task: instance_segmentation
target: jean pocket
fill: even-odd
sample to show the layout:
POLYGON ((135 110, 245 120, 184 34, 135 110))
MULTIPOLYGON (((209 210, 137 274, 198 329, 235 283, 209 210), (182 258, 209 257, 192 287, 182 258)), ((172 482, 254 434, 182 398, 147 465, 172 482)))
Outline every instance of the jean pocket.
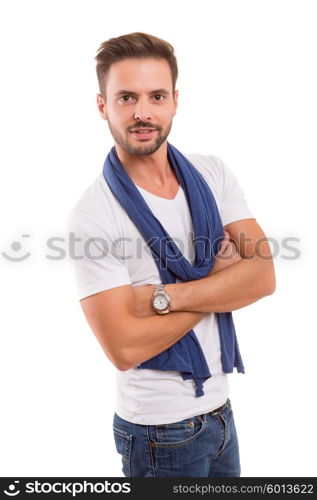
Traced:
POLYGON ((151 446, 163 447, 182 446, 190 443, 199 437, 204 430, 206 426, 205 422, 197 417, 193 417, 182 421, 169 424, 155 425, 155 438, 152 442, 151 446))
POLYGON ((122 459, 122 470, 123 474, 127 477, 131 477, 131 460, 132 444, 132 440, 133 436, 125 431, 114 426, 113 427, 114 439, 117 452, 121 455, 122 459))

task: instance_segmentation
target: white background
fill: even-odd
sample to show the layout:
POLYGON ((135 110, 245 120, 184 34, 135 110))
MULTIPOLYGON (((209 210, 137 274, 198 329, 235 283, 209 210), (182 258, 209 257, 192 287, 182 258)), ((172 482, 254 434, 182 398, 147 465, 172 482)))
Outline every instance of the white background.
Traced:
POLYGON ((111 37, 135 31, 144 31, 168 40, 175 48, 179 66, 179 108, 169 140, 182 152, 216 154, 236 173, 250 207, 266 234, 277 242, 276 268, 277 288, 276 293, 234 313, 240 346, 246 368, 246 375, 235 373, 229 376, 231 397, 240 444, 242 476, 316 476, 316 345, 315 197, 317 89, 316 64, 316 2, 305 0, 159 1, 30 1, 1 1, 0 15, 1 85, 1 168, 0 201, 1 226, 0 251, 13 259, 31 253, 24 261, 15 262, 0 253, 1 319, 0 379, 1 383, 0 476, 122 476, 120 457, 116 452, 112 433, 115 371, 91 331, 77 302, 74 279, 68 258, 56 260, 46 257, 60 255, 47 247, 47 238, 60 237, 59 246, 67 253, 66 216, 82 193, 101 172, 104 159, 113 143, 106 123, 100 119, 96 106, 97 83, 94 56, 101 42, 111 37), (294 254, 282 248, 282 239, 296 237, 301 257, 293 261, 282 258, 294 254), (12 242, 21 242, 22 248, 18 251, 11 247, 12 242))

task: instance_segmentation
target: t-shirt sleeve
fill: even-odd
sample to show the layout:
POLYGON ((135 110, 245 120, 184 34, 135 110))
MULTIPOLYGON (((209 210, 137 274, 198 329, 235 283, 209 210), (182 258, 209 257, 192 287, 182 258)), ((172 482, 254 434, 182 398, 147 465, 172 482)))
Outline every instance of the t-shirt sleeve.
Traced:
POLYGON ((222 179, 220 195, 221 203, 221 215, 223 226, 238 220, 250 218, 255 218, 247 203, 242 189, 239 184, 235 175, 230 168, 218 159, 220 161, 222 173, 222 179))
POLYGON ((92 294, 116 287, 131 284, 130 278, 127 267, 122 257, 123 256, 120 239, 112 227, 102 220, 95 216, 83 211, 77 209, 73 209, 68 216, 66 225, 69 242, 69 255, 77 286, 77 291, 78 301, 92 294))

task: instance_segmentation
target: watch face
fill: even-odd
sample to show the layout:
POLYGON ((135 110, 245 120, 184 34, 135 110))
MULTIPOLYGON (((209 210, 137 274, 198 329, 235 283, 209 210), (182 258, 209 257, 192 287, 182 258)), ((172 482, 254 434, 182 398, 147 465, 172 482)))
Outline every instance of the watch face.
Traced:
POLYGON ((166 297, 163 295, 159 295, 154 298, 153 304, 156 310, 162 310, 166 309, 167 305, 168 305, 166 297))

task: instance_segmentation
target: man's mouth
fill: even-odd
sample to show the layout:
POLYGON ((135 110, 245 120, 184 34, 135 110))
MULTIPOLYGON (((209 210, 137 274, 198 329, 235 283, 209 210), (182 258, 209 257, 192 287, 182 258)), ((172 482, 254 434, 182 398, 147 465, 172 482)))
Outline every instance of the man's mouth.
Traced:
POLYGON ((152 137, 157 129, 153 128, 141 128, 139 129, 132 129, 131 132, 135 137, 140 138, 147 139, 152 137))

